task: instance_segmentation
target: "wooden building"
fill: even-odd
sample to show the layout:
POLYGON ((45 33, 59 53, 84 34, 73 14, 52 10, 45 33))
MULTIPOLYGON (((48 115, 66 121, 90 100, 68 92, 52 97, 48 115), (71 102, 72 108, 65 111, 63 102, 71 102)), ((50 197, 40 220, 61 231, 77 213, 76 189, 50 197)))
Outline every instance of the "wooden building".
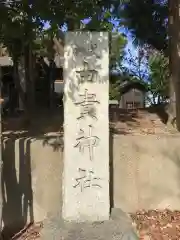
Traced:
POLYGON ((119 107, 125 109, 137 109, 144 108, 145 106, 145 101, 146 93, 147 91, 145 86, 139 82, 134 82, 124 81, 120 86, 120 92, 121 96, 119 104, 119 107))

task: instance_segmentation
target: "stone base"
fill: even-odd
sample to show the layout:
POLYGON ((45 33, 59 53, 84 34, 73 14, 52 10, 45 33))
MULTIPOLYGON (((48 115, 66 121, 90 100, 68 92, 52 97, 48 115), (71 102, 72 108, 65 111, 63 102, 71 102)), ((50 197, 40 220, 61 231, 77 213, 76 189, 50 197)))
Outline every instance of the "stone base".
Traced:
POLYGON ((102 222, 94 222, 90 223, 90 222, 81 223, 69 222, 65 222, 61 219, 53 218, 49 219, 44 222, 44 229, 42 230, 41 239, 46 240, 137 240, 139 239, 136 234, 132 226, 131 221, 126 214, 119 209, 113 209, 110 220, 102 222))

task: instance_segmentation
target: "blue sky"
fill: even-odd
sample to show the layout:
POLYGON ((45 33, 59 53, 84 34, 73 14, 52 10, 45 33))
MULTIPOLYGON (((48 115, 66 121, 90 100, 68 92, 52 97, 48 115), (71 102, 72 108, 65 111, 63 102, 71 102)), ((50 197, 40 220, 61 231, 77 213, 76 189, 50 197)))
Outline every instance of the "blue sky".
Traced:
MULTIPOLYGON (((131 34, 127 29, 123 27, 119 27, 119 20, 117 19, 113 19, 112 22, 114 26, 114 30, 117 30, 121 33, 125 34, 127 36, 128 42, 125 49, 127 59, 129 56, 130 58, 129 53, 129 49, 130 51, 132 56, 133 55, 135 58, 137 55, 137 50, 134 45, 133 42, 133 40, 131 34)), ((85 24, 89 22, 90 20, 90 18, 88 19, 83 20, 83 24, 84 22, 85 24)), ((127 68, 127 66, 130 67, 127 63, 128 62, 124 61, 124 64, 127 68)))
MULTIPOLYGON (((132 42, 132 38, 130 32, 126 29, 122 27, 119 28, 118 25, 119 27, 119 21, 117 20, 112 20, 113 24, 114 24, 115 28, 118 28, 119 32, 123 33, 127 36, 128 40, 128 45, 127 43, 126 49, 130 49, 132 52, 136 53, 136 50, 132 42)), ((84 18, 83 23, 87 23, 91 20, 89 19, 85 19, 84 18)), ((46 24, 45 22, 45 27, 43 28, 48 28, 50 26, 48 22, 46 24)), ((66 31, 67 29, 65 25, 64 25, 62 29, 64 30, 62 31, 66 31)))

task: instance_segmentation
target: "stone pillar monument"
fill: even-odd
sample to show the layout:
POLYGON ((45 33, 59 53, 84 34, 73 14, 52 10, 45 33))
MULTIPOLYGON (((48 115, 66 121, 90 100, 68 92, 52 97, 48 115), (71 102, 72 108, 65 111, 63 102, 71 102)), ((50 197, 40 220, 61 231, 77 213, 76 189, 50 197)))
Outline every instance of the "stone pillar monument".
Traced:
POLYGON ((65 39, 65 46, 64 79, 65 83, 64 94, 64 161, 63 188, 63 206, 62 213, 64 220, 81 222, 88 221, 103 221, 109 219, 110 206, 109 199, 109 116, 108 112, 109 102, 109 48, 108 33, 104 32, 67 32, 65 39))

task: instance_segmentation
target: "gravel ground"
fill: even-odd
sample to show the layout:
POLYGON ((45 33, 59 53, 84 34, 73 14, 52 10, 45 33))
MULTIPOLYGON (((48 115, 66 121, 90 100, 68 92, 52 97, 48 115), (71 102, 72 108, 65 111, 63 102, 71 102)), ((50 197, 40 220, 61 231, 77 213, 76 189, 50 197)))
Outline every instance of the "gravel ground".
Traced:
MULTIPOLYGON (((180 211, 173 211, 167 210, 161 211, 151 210, 149 211, 139 211, 131 215, 132 221, 133 219, 133 224, 136 228, 139 235, 140 240, 179 240, 180 238, 180 211)), ((35 223, 37 224, 31 225, 29 226, 20 233, 13 237, 11 240, 40 240, 40 232, 44 224, 40 223, 35 223)))
POLYGON ((161 211, 151 210, 149 211, 140 211, 136 213, 131 215, 132 218, 138 232, 141 240, 179 240, 180 238, 180 211, 173 211, 167 210, 161 211))
MULTIPOLYGON (((11 240, 38 240, 42 239, 40 237, 40 233, 43 227, 43 223, 41 222, 36 222, 38 223, 30 224, 23 229, 18 233, 11 238, 11 240)), ((4 240, 9 240, 7 239, 1 239, 4 240)))
POLYGON ((128 134, 131 135, 152 135, 159 134, 164 135, 173 134, 177 134, 177 131, 173 126, 164 124, 162 119, 155 113, 151 113, 146 110, 131 111, 125 112, 118 108, 116 113, 116 109, 111 109, 110 112, 110 127, 113 131, 114 133, 126 135, 128 134))
MULTIPOLYGON (((136 228, 138 233, 141 240, 180 240, 180 211, 175 211, 165 210, 161 211, 153 210, 148 211, 139 211, 131 215, 132 220, 133 224, 136 228)), ((155 134, 178 134, 174 128, 170 129, 158 118, 156 114, 153 114, 146 111, 139 111, 135 113, 124 113, 118 112, 117 115, 115 109, 110 112, 110 127, 113 132, 118 133, 125 134, 129 134, 133 135, 138 133, 142 135, 155 134)), ((19 233, 14 236, 11 240, 40 240, 40 232, 43 227, 43 223, 35 223, 28 226, 19 233)), ((49 131, 56 131, 59 127, 59 118, 57 124, 53 124, 51 119, 51 124, 47 125, 53 126, 53 130, 48 128, 49 131)), ((15 130, 8 126, 4 129, 8 129, 15 130)), ((13 118, 13 124, 9 125, 15 126, 13 118)), ((8 240, 7 238, 2 240, 8 240)), ((42 120, 41 123, 42 126, 42 120)))

